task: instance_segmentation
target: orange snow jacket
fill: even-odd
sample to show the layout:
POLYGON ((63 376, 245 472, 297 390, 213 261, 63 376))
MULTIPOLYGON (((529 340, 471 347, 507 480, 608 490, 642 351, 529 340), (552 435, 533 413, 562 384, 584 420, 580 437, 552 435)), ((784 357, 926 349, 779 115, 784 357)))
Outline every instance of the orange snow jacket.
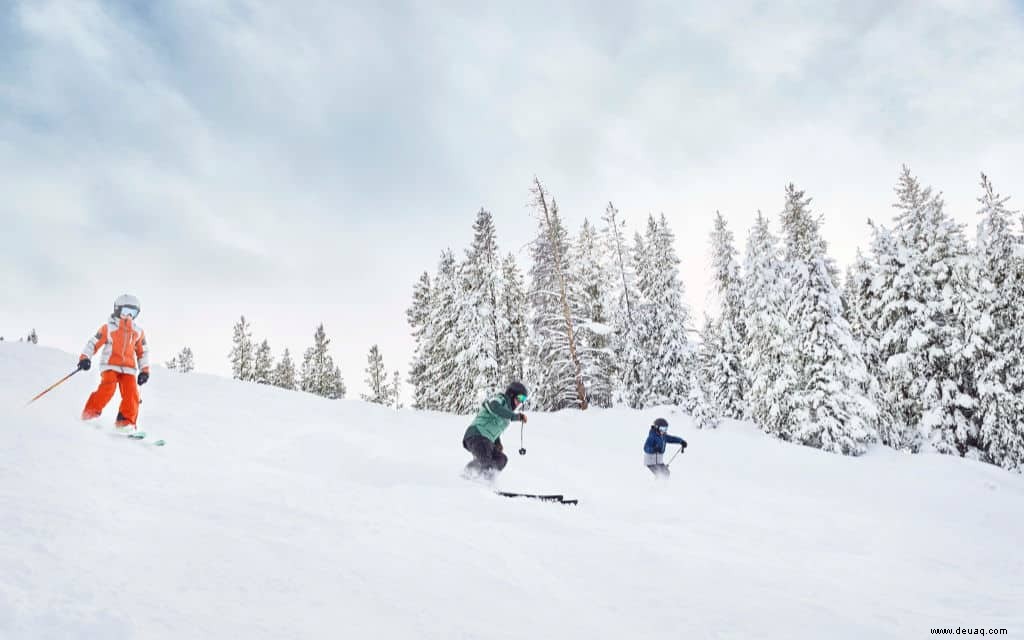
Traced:
POLYGON ((149 351, 144 331, 128 317, 115 318, 111 317, 107 323, 100 328, 83 349, 80 359, 94 356, 102 347, 100 371, 113 371, 126 374, 134 374, 140 369, 145 372, 149 372, 149 351))

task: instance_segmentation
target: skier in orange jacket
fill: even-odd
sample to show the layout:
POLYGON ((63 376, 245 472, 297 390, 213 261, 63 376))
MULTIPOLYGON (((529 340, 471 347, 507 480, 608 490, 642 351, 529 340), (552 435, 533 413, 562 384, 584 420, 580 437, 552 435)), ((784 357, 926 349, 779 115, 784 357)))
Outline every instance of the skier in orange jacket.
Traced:
POLYGON ((99 387, 90 395, 82 414, 82 420, 98 418, 116 390, 120 387, 121 401, 115 424, 117 431, 130 434, 136 430, 140 399, 138 387, 145 384, 149 378, 149 351, 144 331, 134 323, 141 309, 138 299, 134 296, 126 294, 117 298, 110 318, 87 343, 80 356, 78 367, 83 370, 91 369, 91 358, 102 348, 100 361, 101 379, 99 387))

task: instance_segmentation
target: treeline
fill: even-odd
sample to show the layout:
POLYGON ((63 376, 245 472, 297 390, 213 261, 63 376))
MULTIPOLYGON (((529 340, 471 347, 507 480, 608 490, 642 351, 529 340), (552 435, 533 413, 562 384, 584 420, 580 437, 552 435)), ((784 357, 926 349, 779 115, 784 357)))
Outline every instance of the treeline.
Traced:
MULTIPOLYGON (((297 369, 288 348, 284 349, 279 359, 275 360, 269 341, 264 339, 257 345, 252 336, 252 327, 243 315, 233 329, 232 348, 228 356, 231 362, 233 379, 275 386, 285 389, 302 391, 330 399, 343 399, 348 392, 341 371, 330 352, 330 341, 323 324, 318 325, 314 332, 312 345, 305 350, 301 364, 297 369)), ((361 394, 362 400, 401 409, 401 376, 399 371, 388 372, 384 365, 383 357, 377 345, 372 345, 367 356, 366 382, 369 393, 361 394)))
POLYGON ((704 426, 713 426, 722 417, 754 420, 763 430, 782 439, 835 452, 858 455, 873 441, 911 452, 932 451, 969 457, 1019 471, 1024 463, 1024 221, 983 175, 975 239, 949 215, 940 194, 923 185, 904 167, 896 187, 895 217, 889 227, 871 220, 872 244, 843 274, 829 254, 811 198, 791 184, 785 189, 782 211, 774 221, 761 213, 747 236, 742 262, 733 233, 717 213, 710 242, 718 312, 704 320, 695 340, 690 311, 685 305, 672 232, 664 215, 648 217, 645 228, 629 236, 614 205, 609 202, 597 226, 586 220, 572 236, 564 225, 556 201, 536 178, 530 192, 538 231, 531 245, 531 264, 525 277, 512 256, 500 253, 492 214, 482 208, 475 217, 473 242, 461 258, 445 249, 433 275, 424 272, 416 283, 407 316, 416 345, 409 376, 415 407, 463 413, 474 411, 481 396, 516 378, 528 383, 534 408, 549 410, 623 404, 636 408, 664 404, 683 406, 704 426))

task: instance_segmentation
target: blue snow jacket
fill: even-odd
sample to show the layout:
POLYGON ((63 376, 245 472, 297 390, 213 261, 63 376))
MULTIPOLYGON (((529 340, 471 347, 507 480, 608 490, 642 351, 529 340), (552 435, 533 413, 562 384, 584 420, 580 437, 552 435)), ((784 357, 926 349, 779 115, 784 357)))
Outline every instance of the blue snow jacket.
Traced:
POLYGON ((648 454, 664 454, 666 447, 666 443, 682 444, 686 444, 682 438, 666 434, 664 436, 659 433, 657 428, 651 428, 650 432, 644 445, 644 452, 648 454))

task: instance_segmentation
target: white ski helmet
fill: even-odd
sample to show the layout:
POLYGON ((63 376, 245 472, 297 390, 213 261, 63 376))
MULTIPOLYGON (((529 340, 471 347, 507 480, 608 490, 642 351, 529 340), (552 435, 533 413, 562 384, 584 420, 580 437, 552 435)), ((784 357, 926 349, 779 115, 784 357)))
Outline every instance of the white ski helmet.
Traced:
POLYGON ((120 296, 115 300, 114 307, 114 316, 118 318, 121 314, 122 308, 127 307, 134 308, 136 311, 135 317, 141 310, 141 306, 138 298, 133 295, 125 294, 120 296))

